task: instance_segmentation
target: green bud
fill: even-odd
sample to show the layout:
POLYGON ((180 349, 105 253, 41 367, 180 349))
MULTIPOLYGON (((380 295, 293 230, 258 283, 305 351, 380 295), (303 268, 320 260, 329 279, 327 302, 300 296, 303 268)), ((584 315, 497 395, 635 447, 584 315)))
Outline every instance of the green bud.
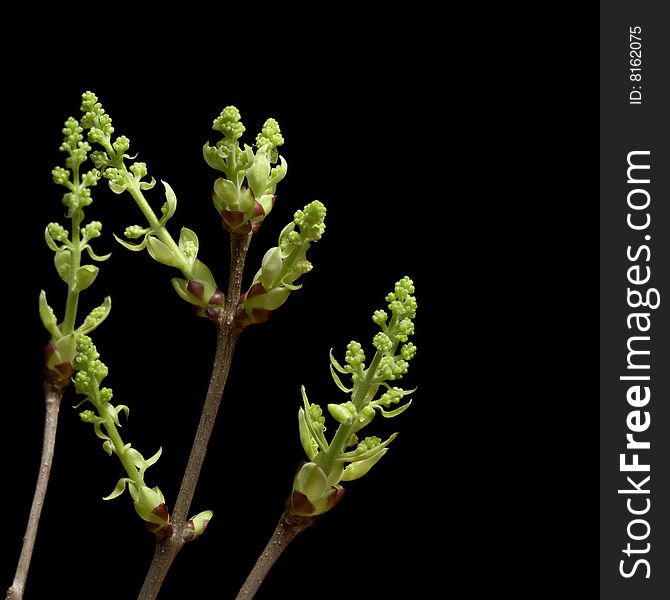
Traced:
POLYGON ((314 463, 306 463, 297 474, 294 485, 294 489, 301 492, 310 498, 317 499, 321 498, 328 490, 327 477, 323 470, 314 463))
POLYGON ((194 541, 204 532, 213 515, 213 511, 207 510, 192 517, 185 523, 183 536, 186 541, 194 541))
POLYGON ((189 261, 192 263, 197 257, 199 246, 199 242, 197 234, 189 228, 182 227, 180 234, 178 245, 181 250, 189 261))
POLYGON ((58 339, 52 339, 45 348, 44 353, 48 379, 53 382, 57 382, 66 385, 69 381, 73 372, 73 363, 75 355, 75 338, 73 334, 69 334, 58 339))
POLYGON ((240 191, 232 182, 227 179, 220 177, 215 180, 213 194, 213 201, 218 212, 224 211, 237 212, 241 212, 240 203, 240 191))
POLYGON ((87 186, 85 187, 95 186, 101 177, 101 173, 96 168, 87 172, 82 175, 82 185, 87 186))
POLYGON ((146 163, 142 162, 135 162, 130 166, 130 170, 134 175, 136 179, 140 179, 147 175, 147 168, 146 163))
POLYGON ((163 494, 158 487, 150 488, 145 485, 131 487, 131 492, 135 500, 134 505, 137 514, 144 520, 146 525, 149 530, 155 533, 158 539, 163 539, 172 535, 172 527, 169 521, 169 514, 163 494), (135 488, 134 493, 132 491, 133 487, 135 488))
POLYGON ((74 282, 73 291, 80 292, 88 288, 95 280, 99 271, 99 268, 93 265, 84 265, 79 267, 76 273, 74 282))
POLYGON ((383 380, 392 380, 401 378, 402 374, 394 358, 388 356, 384 356, 381 360, 379 365, 378 370, 383 380))
POLYGON ((365 355, 360 343, 355 341, 351 341, 347 346, 347 350, 345 354, 345 361, 355 368, 363 368, 364 366, 365 355))
POLYGON ((376 310, 373 315, 372 320, 377 324, 381 326, 381 325, 385 324, 388 318, 388 314, 383 310, 376 310))
POLYGON ((147 234, 152 228, 143 228, 138 225, 131 225, 126 228, 124 232, 125 237, 132 239, 137 239, 147 234))
POLYGON ((344 404, 328 404, 327 408, 332 416, 340 423, 351 423, 357 416, 356 410, 352 402, 348 402, 344 404))
POLYGON ((414 325, 410 318, 402 318, 398 323, 395 333, 396 338, 401 341, 406 342, 409 335, 414 335, 414 325))
POLYGON ((386 300, 389 304, 389 308, 396 317, 412 319, 416 316, 417 305, 416 300, 412 295, 415 289, 412 281, 409 277, 405 277, 395 284, 395 290, 386 296, 386 300))
POLYGON ((260 209, 256 211, 257 204, 250 190, 245 187, 239 189, 230 181, 224 178, 219 178, 215 181, 213 194, 212 198, 215 206, 221 215, 225 225, 229 231, 247 231, 253 226, 250 222, 253 217, 255 221, 261 220, 265 213, 260 209))
POLYGON ((238 109, 233 106, 229 106, 224 108, 220 115, 214 120, 212 128, 219 131, 227 138, 234 140, 240 139, 245 130, 245 128, 241 121, 241 117, 238 109))
POLYGON ((86 410, 79 413, 80 418, 84 422, 91 423, 95 423, 97 422, 99 418, 97 416, 93 411, 89 410, 86 410))
POLYGON ((110 388, 106 387, 99 389, 99 397, 102 403, 110 403, 113 397, 113 390, 110 388))
POLYGON ((84 114, 81 121, 83 127, 91 129, 89 136, 90 140, 91 134, 95 132, 95 137, 110 137, 114 130, 112 126, 112 119, 105 112, 96 95, 91 92, 87 92, 82 95, 82 101, 81 110, 84 114))
POLYGON ((409 360, 413 358, 416 354, 416 346, 412 342, 408 342, 410 343, 404 344, 401 348, 401 355, 404 360, 409 360))
POLYGON ((81 326, 77 330, 78 333, 83 334, 88 334, 99 326, 108 316, 111 310, 111 299, 108 295, 104 300, 103 304, 93 309, 85 319, 81 326))
POLYGON ((102 224, 98 221, 92 221, 85 226, 82 232, 84 237, 88 239, 93 239, 99 237, 101 234, 102 224))
POLYGON ((80 335, 82 336, 77 337, 76 344, 76 348, 77 352, 87 363, 91 361, 99 358, 99 354, 97 350, 90 337, 85 335, 80 335))
POLYGON ((389 388, 383 395, 372 404, 383 406, 387 408, 392 404, 396 404, 406 395, 413 392, 414 390, 410 391, 406 391, 400 388, 396 387, 389 388))
POLYGON ((298 233, 294 231, 295 229, 295 223, 292 221, 283 228, 279 236, 279 241, 278 246, 282 252, 282 256, 285 257, 291 253, 294 245, 300 243, 300 237, 298 233))
POLYGON ((56 270, 63 281, 68 282, 70 274, 71 266, 71 251, 66 248, 62 248, 56 252, 54 260, 56 270))
POLYGON ((56 184, 65 185, 69 182, 70 175, 70 171, 69 171, 59 166, 52 169, 52 174, 53 180, 56 184))
POLYGON ((262 132, 257 135, 256 141, 256 145, 259 149, 266 145, 273 149, 284 144, 284 139, 281 133, 278 122, 273 118, 268 118, 262 127, 262 132))
POLYGON ((88 133, 88 139, 91 143, 95 143, 95 144, 103 142, 104 138, 104 133, 101 129, 97 128, 91 128, 88 133))
POLYGON ((266 189, 268 185, 270 170, 270 163, 266 155, 265 149, 261 149, 256 154, 253 164, 246 172, 247 181, 255 197, 259 198, 266 193, 266 189))
POLYGON ((180 259, 172 253, 168 246, 158 239, 150 235, 146 237, 147 243, 147 249, 152 258, 158 262, 169 266, 178 267, 181 265, 180 259))
POLYGON ((277 246, 267 251, 262 260, 260 281, 265 289, 271 289, 275 283, 277 278, 281 271, 283 263, 280 249, 277 246))
POLYGON ((294 479, 293 490, 290 498, 289 509, 295 516, 315 516, 323 513, 334 507, 341 498, 344 492, 343 488, 338 485, 329 485, 328 478, 322 469, 312 462, 303 464, 294 479))
MULTIPOLYGON (((64 242, 68 240, 68 232, 64 227, 57 223, 49 223, 46 232, 51 241, 64 242)), ((50 248, 54 249, 54 245, 49 243, 49 239, 47 239, 47 243, 50 248)), ((56 245, 55 250, 59 249, 56 245)))
POLYGON ((319 241, 325 230, 325 218, 327 210, 324 204, 316 200, 303 207, 305 209, 296 211, 294 218, 295 224, 300 227, 300 233, 303 238, 312 241, 319 241))
POLYGON ((102 172, 104 177, 109 180, 109 186, 112 191, 117 194, 120 194, 124 192, 127 186, 127 183, 125 177, 124 172, 117 168, 113 167, 109 167, 102 172))
POLYGON ((191 270, 193 278, 189 280, 176 278, 172 279, 173 286, 178 295, 191 304, 197 307, 197 315, 208 318, 216 322, 221 314, 224 306, 225 296, 217 287, 216 283, 208 267, 198 259, 193 259, 191 270))
POLYGON ((271 211, 274 206, 276 199, 276 195, 268 193, 256 198, 255 199, 256 204, 254 208, 254 216, 256 217, 256 221, 262 221, 271 211))
POLYGON ((266 292, 261 284, 254 284, 247 293, 241 303, 246 311, 249 313, 255 309, 260 309, 272 311, 281 306, 287 299, 290 293, 290 289, 285 287, 275 287, 266 292))
POLYGON ((216 143, 216 148, 205 144, 202 155, 210 166, 225 173, 226 177, 219 178, 214 182, 213 201, 217 210, 221 215, 225 229, 232 233, 242 233, 255 232, 264 218, 269 214, 274 205, 276 184, 286 175, 286 164, 283 159, 277 168, 270 167, 277 159, 276 146, 284 142, 275 119, 269 119, 264 126, 264 134, 257 139, 260 143, 256 154, 248 144, 241 150, 238 141, 245 129, 240 120, 240 113, 233 105, 224 109, 219 117, 214 121, 213 128, 221 132, 224 138, 216 143), (241 184, 246 179, 248 187, 241 184))
MULTIPOLYGON (((101 169, 109 164, 109 157, 106 152, 101 150, 90 152, 89 157, 97 169, 101 169)), ((90 139, 90 132, 89 137, 90 139)))
MULTIPOLYGON (((112 145, 117 154, 122 154, 128 151, 130 144, 130 140, 126 136, 122 135, 115 140, 112 145)), ((145 169, 145 175, 146 173, 146 167, 145 169)), ((132 165, 131 170, 132 172, 132 165)))
POLYGON ((366 405, 359 411, 358 416, 358 422, 356 425, 356 431, 360 430, 366 426, 371 422, 375 415, 375 410, 371 405, 366 405))
POLYGON ((388 352, 394 346, 391 340, 385 333, 381 332, 375 335, 373 341, 373 345, 381 352, 388 352))
POLYGON ((64 140, 59 150, 71 153, 75 152, 83 138, 83 129, 75 118, 69 117, 65 122, 62 131, 64 138, 64 140))

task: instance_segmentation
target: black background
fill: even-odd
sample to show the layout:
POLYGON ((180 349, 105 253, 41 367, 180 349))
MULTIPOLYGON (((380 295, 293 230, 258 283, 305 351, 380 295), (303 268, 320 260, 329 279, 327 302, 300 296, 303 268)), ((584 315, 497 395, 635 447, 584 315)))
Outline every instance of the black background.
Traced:
MULTIPOLYGON (((502 592, 534 596, 584 588, 596 575, 595 392, 582 380, 595 366, 596 16, 583 8, 528 12, 523 6, 450 8, 439 14, 417 3, 362 15, 349 6, 325 6, 292 15, 253 8, 245 14, 232 6, 202 15, 125 13, 53 15, 50 31, 7 21, 22 36, 4 49, 5 145, 5 316, 15 332, 6 337, 8 390, 2 413, 3 496, 2 581, 11 582, 32 495, 42 431, 41 347, 47 338, 36 314, 40 288, 61 311, 64 291, 42 239, 45 223, 61 218, 60 190, 51 182, 50 169, 62 163, 60 126, 78 108, 81 91, 93 89, 154 177, 170 182, 180 203, 169 228, 175 237, 181 224, 198 231, 202 256, 221 283, 227 272, 227 242, 209 198, 215 173, 201 159, 202 144, 216 139, 210 124, 226 104, 238 105, 251 140, 268 115, 279 119, 286 142, 281 151, 290 165, 274 210, 251 244, 247 282, 295 210, 317 197, 328 206, 327 232, 310 253, 315 269, 268 323, 245 330, 238 345, 225 397, 192 509, 216 511, 206 535, 179 555, 160 598, 233 598, 277 522, 301 453, 296 424, 300 384, 322 405, 341 398, 328 373, 328 348, 341 353, 351 338, 367 343, 376 330, 369 317, 398 277, 408 273, 417 285, 416 355, 404 384, 418 387, 412 408, 392 422, 375 421, 370 433, 400 431, 387 456, 363 479, 349 484, 343 502, 291 545, 268 577, 256 598, 434 598, 463 588, 462 598, 502 592)), ((168 283, 175 271, 117 246, 108 236, 143 220, 133 201, 99 187, 87 215, 104 223, 97 250, 115 252, 92 287, 82 295, 82 308, 98 304, 107 293, 113 296, 113 313, 94 335, 118 401, 132 408, 123 435, 148 457, 162 444, 164 457, 146 473, 171 503, 176 495, 204 395, 214 346, 212 325, 193 316, 168 283)), ((62 594, 72 598, 135 598, 154 547, 126 496, 103 503, 121 473, 117 460, 106 456, 89 426, 79 421, 71 394, 63 403, 54 465, 25 600, 62 594)), ((160 183, 149 196, 157 209, 162 202, 160 183)))
MULTIPOLYGON (((248 258, 247 284, 293 212, 315 198, 328 205, 326 235, 309 253, 315 269, 304 278, 304 287, 264 325, 247 328, 238 344, 225 397, 191 511, 212 508, 216 514, 202 540, 183 549, 167 580, 160 598, 232 598, 272 532, 290 490, 294 469, 302 457, 296 422, 300 384, 306 385, 312 401, 323 404, 345 400, 328 375, 328 349, 340 357, 351 338, 369 345, 376 328, 369 318, 397 279, 406 274, 415 280, 419 305, 415 341, 420 350, 403 385, 418 388, 412 409, 391 423, 378 418, 369 433, 401 432, 384 461, 364 479, 348 485, 345 501, 294 542, 267 579, 257 598, 307 597, 316 589, 320 599, 392 594, 409 585, 418 598, 438 590, 436 565, 444 566, 445 556, 425 543, 440 538, 449 493, 443 485, 452 458, 436 454, 451 438, 452 377, 457 377, 459 359, 446 354, 450 344, 438 323, 459 316, 447 308, 452 258, 462 253, 447 221, 456 201, 450 192, 448 152, 452 127, 437 111, 443 102, 431 74, 438 65, 430 38, 406 40, 353 25, 324 41, 316 31, 305 31, 291 50, 269 40, 238 44, 216 33, 201 39, 153 26, 152 44, 109 38, 88 41, 83 49, 73 34, 45 47, 40 60, 25 58, 10 65, 6 130, 14 171, 5 181, 11 244, 7 245, 9 321, 20 324, 21 335, 8 337, 6 377, 17 384, 3 407, 4 514, 2 582, 10 583, 32 496, 42 432, 41 348, 48 340, 37 315, 38 290, 45 289, 57 314, 62 314, 65 288, 53 269, 53 255, 43 242, 43 229, 50 220, 64 223, 60 189, 51 182, 50 169, 63 163, 60 128, 69 114, 78 117, 81 92, 94 90, 113 119, 117 134, 126 134, 153 176, 170 182, 180 203, 169 227, 175 238, 183 224, 198 232, 201 256, 222 286, 226 284, 229 244, 209 198, 216 173, 202 161, 201 145, 218 139, 210 124, 226 104, 240 108, 250 144, 267 116, 278 119, 287 142, 281 151, 290 166, 273 211, 254 238, 248 258)), ((81 295, 80 316, 112 295, 112 314, 93 336, 110 373, 105 383, 114 389, 114 402, 130 406, 130 417, 121 434, 148 458, 162 445, 163 458, 147 472, 147 483, 160 486, 170 505, 175 499, 205 393, 214 349, 214 330, 174 294, 169 279, 179 273, 120 247, 110 235, 144 220, 129 195, 116 196, 100 183, 86 216, 103 222, 103 237, 93 243, 97 253, 113 252, 93 286, 81 295)), ((78 419, 74 391, 69 389, 62 404, 54 464, 27 588, 26 600, 60 594, 70 598, 134 598, 152 555, 153 541, 134 513, 128 494, 109 502, 102 501, 123 473, 116 457, 107 457, 89 425, 78 419)), ((157 211, 163 201, 160 182, 147 196, 157 211)))

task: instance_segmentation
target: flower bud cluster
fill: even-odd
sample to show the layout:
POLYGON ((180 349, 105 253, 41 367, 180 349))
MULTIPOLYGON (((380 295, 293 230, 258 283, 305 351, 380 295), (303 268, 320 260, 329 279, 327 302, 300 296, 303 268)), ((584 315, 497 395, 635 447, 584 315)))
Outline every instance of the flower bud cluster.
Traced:
POLYGON ((271 313, 285 302, 291 292, 301 287, 294 282, 302 275, 312 270, 312 265, 306 258, 306 253, 312 243, 320 240, 325 228, 326 207, 319 201, 314 201, 296 212, 293 221, 284 228, 279 237, 278 245, 267 251, 262 260, 261 268, 256 274, 248 291, 241 296, 237 319, 245 324, 265 322, 271 313))
POLYGON ((93 92, 87 91, 82 96, 81 111, 83 115, 81 119, 81 126, 88 131, 87 138, 90 143, 98 145, 102 148, 91 153, 90 157, 97 169, 101 170, 103 176, 108 180, 110 189, 117 194, 122 194, 130 184, 141 190, 147 190, 153 188, 156 182, 152 177, 150 181, 142 181, 147 175, 147 168, 145 163, 139 162, 133 163, 127 170, 124 164, 124 159, 131 158, 128 154, 131 144, 128 136, 122 135, 112 139, 115 130, 112 124, 112 120, 100 103, 97 96, 93 92))
POLYGON ((76 391, 92 404, 95 410, 86 409, 79 414, 82 421, 92 424, 97 437, 103 440, 103 448, 108 455, 118 455, 129 476, 120 479, 111 494, 103 499, 108 500, 118 497, 127 487, 134 501, 134 508, 149 530, 156 534, 159 539, 171 535, 172 531, 167 507, 162 493, 158 487, 149 488, 144 482, 145 471, 158 460, 161 454, 161 449, 149 459, 145 459, 140 452, 127 443, 121 441, 117 428, 121 426, 118 415, 123 412, 128 418, 129 408, 124 405, 112 406, 111 401, 114 394, 110 388, 100 388, 101 381, 108 375, 108 368, 100 359, 100 354, 88 335, 80 334, 76 341, 76 354, 73 361, 73 367, 77 370, 74 381, 76 391))
POLYGON ((59 149, 68 155, 65 160, 65 168, 58 166, 52 170, 52 178, 56 184, 64 186, 67 190, 62 199, 63 203, 68 209, 67 218, 72 218, 75 213, 92 202, 90 188, 96 185, 101 176, 100 171, 96 168, 80 173, 80 165, 86 161, 91 150, 90 144, 82 138, 84 129, 75 118, 69 117, 65 122, 62 131, 64 138, 59 149))
MULTIPOLYGON (((115 235, 117 241, 131 251, 147 250, 150 256, 159 263, 180 269, 185 278, 172 280, 175 289, 182 298, 196 307, 197 314, 217 321, 222 313, 224 298, 206 265, 197 259, 199 244, 197 235, 190 228, 182 227, 178 244, 173 239, 165 227, 176 211, 177 201, 175 192, 167 182, 163 181, 166 199, 161 208, 161 216, 154 215, 155 220, 148 218, 150 226, 132 225, 125 228, 125 240, 115 235)), ((153 177, 147 182, 148 170, 145 162, 133 162, 127 169, 123 160, 132 158, 126 154, 130 147, 130 140, 122 135, 112 140, 113 129, 111 119, 102 107, 96 95, 87 91, 82 97, 82 125, 88 129, 89 141, 99 144, 102 148, 91 155, 97 167, 101 169, 104 177, 108 180, 110 189, 118 195, 128 190, 145 211, 153 212, 142 197, 142 192, 153 188, 157 182, 153 177)), ((226 109, 214 124, 214 128, 222 132, 226 139, 235 140, 240 137, 244 130, 237 111, 226 109)))
POLYGON ((242 150, 239 145, 239 140, 246 129, 242 123, 239 111, 235 106, 227 106, 214 121, 213 129, 220 132, 224 137, 213 146, 206 144, 203 148, 203 155, 207 163, 213 168, 223 172, 224 176, 217 179, 214 184, 212 199, 216 209, 220 213, 225 229, 232 233, 243 234, 257 231, 262 221, 270 212, 276 200, 276 185, 286 176, 287 166, 285 160, 279 156, 276 148, 285 142, 276 119, 268 119, 256 139, 256 151, 246 144, 242 150), (279 162, 278 166, 271 166, 279 162))
POLYGON ((414 332, 413 318, 417 315, 413 281, 406 277, 396 283, 394 291, 386 297, 392 317, 389 322, 387 311, 375 310, 372 319, 382 329, 372 338, 376 353, 366 370, 366 357, 361 344, 353 340, 347 345, 344 367, 335 359, 331 351, 331 374, 338 388, 351 396, 351 400, 338 404, 328 404, 328 411, 339 425, 330 442, 325 437, 325 419, 319 406, 309 403, 303 386, 303 404, 298 413, 300 440, 309 461, 301 465, 294 479, 293 490, 288 502, 289 511, 296 516, 305 517, 316 516, 331 509, 341 498, 344 491, 339 482, 358 479, 367 473, 388 450, 387 446, 396 438, 396 432, 383 442, 378 436, 368 436, 360 442, 357 433, 371 422, 377 412, 387 418, 396 417, 409 407, 411 400, 395 409, 390 408, 415 390, 406 391, 398 387, 390 387, 385 381, 399 378, 407 371, 408 361, 416 353, 416 347, 406 339, 414 332), (352 384, 348 389, 337 374, 350 375, 352 384), (375 400, 380 386, 387 389, 375 400), (398 353, 398 346, 404 342, 398 353))
MULTIPOLYGON (((68 209, 66 217, 72 220, 71 231, 59 223, 50 223, 46 226, 44 234, 46 244, 55 253, 54 265, 58 274, 68 286, 68 298, 67 305, 72 306, 74 298, 93 283, 99 271, 98 267, 90 264, 82 264, 82 255, 85 250, 94 261, 105 261, 111 255, 97 256, 88 242, 101 236, 102 223, 94 220, 83 226, 84 207, 90 205, 92 200, 90 188, 96 185, 101 175, 97 167, 85 172, 80 167, 89 157, 90 145, 83 138, 84 127, 71 116, 65 122, 62 132, 64 137, 59 150, 67 153, 65 167, 57 166, 52 171, 53 181, 67 190, 63 196, 63 203, 68 209)), ((47 301, 45 292, 41 291, 39 299, 39 313, 43 324, 52 337, 45 347, 45 359, 47 378, 53 384, 68 386, 72 374, 78 336, 93 330, 105 319, 111 306, 109 298, 102 305, 91 312, 79 328, 75 329, 76 313, 71 311, 65 323, 60 323, 47 301)))

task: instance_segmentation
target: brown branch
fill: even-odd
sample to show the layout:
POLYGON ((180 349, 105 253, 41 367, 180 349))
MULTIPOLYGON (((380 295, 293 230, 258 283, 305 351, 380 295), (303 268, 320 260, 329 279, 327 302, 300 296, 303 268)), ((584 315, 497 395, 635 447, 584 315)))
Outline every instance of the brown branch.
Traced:
POLYGON ((171 519, 174 535, 157 542, 153 559, 137 600, 154 600, 157 595, 172 564, 186 541, 184 537, 184 527, 207 450, 224 390, 237 340, 244 327, 235 318, 240 297, 244 264, 252 235, 252 232, 242 235, 231 234, 231 261, 230 276, 224 312, 218 324, 217 345, 210 381, 197 431, 171 519))
POLYGON ((54 453, 59 410, 65 387, 62 383, 51 382, 47 376, 44 383, 45 399, 45 419, 41 460, 37 482, 21 551, 13 583, 7 591, 6 600, 22 600, 31 560, 34 549, 39 522, 46 495, 54 453))
POLYGON ((313 524, 317 517, 300 517, 292 515, 285 511, 282 515, 271 537, 240 590, 235 600, 251 600, 255 595, 269 572, 279 557, 297 535, 313 524))

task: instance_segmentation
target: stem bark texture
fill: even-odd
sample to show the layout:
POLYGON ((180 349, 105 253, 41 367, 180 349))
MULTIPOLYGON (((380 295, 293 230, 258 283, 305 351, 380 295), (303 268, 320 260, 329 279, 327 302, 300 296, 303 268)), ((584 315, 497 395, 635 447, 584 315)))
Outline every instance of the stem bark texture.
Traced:
POLYGON ((44 383, 45 399, 45 419, 41 460, 37 482, 21 551, 13 583, 6 593, 6 600, 22 600, 31 560, 34 549, 39 523, 49 481, 55 446, 59 410, 65 386, 51 381, 47 378, 44 383))
POLYGON ((297 535, 303 531, 313 523, 316 517, 301 517, 292 515, 285 511, 279 521, 274 532, 237 595, 236 600, 251 600, 255 595, 269 572, 279 557, 297 535))
POLYGON ((217 325, 217 344, 211 376, 199 424, 195 436, 188 462, 170 521, 173 527, 173 535, 157 542, 154 555, 142 588, 138 596, 138 600, 154 600, 157 596, 170 568, 186 541, 184 537, 184 528, 199 476, 202 468, 229 372, 237 340, 244 327, 235 317, 240 298, 244 263, 252 236, 252 232, 242 235, 231 234, 231 263, 229 283, 224 312, 217 325))

